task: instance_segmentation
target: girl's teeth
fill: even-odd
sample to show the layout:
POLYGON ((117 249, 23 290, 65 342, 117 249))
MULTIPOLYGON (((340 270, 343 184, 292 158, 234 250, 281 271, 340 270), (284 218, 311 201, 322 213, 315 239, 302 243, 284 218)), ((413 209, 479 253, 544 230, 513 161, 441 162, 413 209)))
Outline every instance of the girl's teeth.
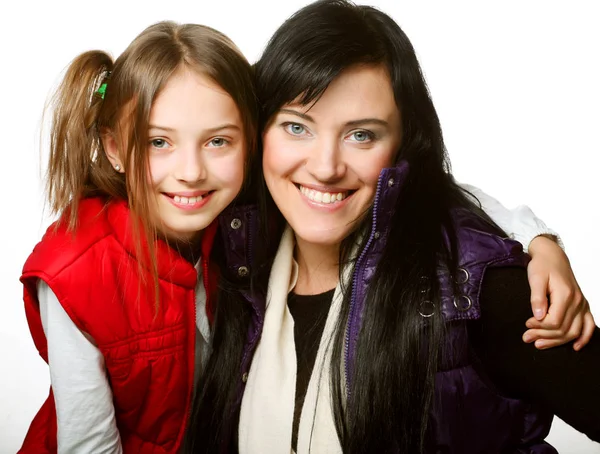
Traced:
POLYGON ((176 203, 183 204, 193 205, 193 204, 197 203, 202 200, 202 196, 192 197, 187 197, 175 195, 173 198, 176 203))

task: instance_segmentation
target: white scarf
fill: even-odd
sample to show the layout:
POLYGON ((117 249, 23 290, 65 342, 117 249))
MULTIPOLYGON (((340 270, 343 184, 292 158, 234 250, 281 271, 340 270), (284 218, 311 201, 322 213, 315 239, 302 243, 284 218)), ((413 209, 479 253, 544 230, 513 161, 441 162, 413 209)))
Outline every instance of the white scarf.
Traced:
MULTIPOLYGON (((296 385, 297 362, 294 338, 294 322, 287 306, 288 293, 294 288, 297 278, 297 268, 293 256, 295 242, 293 230, 288 225, 283 236, 271 272, 268 287, 266 313, 262 335, 253 358, 241 407, 239 430, 239 454, 290 454, 291 449, 296 385)), ((335 291, 304 402, 299 422, 297 454, 341 454, 341 449, 337 435, 332 410, 330 390, 330 367, 332 348, 332 339, 337 319, 340 312, 343 296, 339 284, 335 291)))

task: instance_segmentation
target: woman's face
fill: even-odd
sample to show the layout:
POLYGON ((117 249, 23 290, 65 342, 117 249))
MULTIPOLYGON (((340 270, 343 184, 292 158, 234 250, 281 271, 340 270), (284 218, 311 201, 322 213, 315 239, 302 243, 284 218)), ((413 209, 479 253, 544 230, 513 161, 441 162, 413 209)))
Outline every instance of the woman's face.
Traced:
POLYGON ((395 102, 390 79, 386 70, 379 66, 355 66, 344 71, 333 81, 316 103, 305 106, 295 103, 284 105, 275 115, 263 136, 263 171, 268 188, 277 206, 298 237, 309 244, 337 245, 352 232, 373 203, 379 175, 382 169, 391 166, 401 142, 401 117, 395 102))

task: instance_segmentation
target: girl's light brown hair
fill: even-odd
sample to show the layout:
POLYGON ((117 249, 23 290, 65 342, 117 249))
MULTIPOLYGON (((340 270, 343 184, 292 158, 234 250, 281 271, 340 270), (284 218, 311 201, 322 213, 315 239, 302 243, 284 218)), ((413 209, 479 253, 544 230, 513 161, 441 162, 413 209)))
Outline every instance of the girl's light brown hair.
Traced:
POLYGON ((225 35, 209 27, 193 24, 180 25, 172 22, 160 22, 145 29, 114 62, 106 52, 90 51, 82 54, 72 62, 53 99, 54 108, 50 136, 50 155, 47 176, 47 189, 50 206, 53 212, 60 214, 71 230, 76 231, 78 206, 81 199, 88 197, 103 197, 107 202, 113 199, 127 200, 134 219, 132 225, 138 248, 140 264, 148 265, 154 275, 156 301, 158 305, 158 281, 155 248, 157 229, 153 223, 154 203, 147 179, 148 159, 148 127, 150 111, 155 98, 173 74, 184 66, 212 79, 232 97, 241 114, 246 142, 246 180, 256 149, 257 110, 251 67, 239 50, 225 35), (112 134, 117 143, 126 172, 122 174, 114 169, 105 154, 102 143, 102 134, 112 134), (104 98, 96 92, 103 82, 107 84, 104 98))

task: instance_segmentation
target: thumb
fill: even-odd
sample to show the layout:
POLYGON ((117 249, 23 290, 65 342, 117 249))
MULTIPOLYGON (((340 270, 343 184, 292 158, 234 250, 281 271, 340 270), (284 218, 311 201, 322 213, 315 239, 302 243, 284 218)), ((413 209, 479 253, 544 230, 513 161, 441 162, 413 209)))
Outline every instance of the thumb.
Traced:
POLYGON ((546 315, 548 310, 548 301, 547 297, 548 285, 548 280, 544 278, 540 278, 539 276, 530 276, 529 280, 531 289, 531 302, 533 315, 538 321, 543 319, 546 315))

